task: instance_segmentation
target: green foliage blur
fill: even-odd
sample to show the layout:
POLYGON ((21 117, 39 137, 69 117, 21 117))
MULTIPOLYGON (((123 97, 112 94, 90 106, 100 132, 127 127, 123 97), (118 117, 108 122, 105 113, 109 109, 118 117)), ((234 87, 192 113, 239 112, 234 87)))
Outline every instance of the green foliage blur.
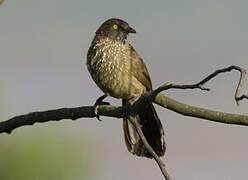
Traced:
MULTIPOLYGON (((36 124, 31 127, 22 127, 14 131, 11 135, 4 134, 0 134, 0 180, 73 180, 92 179, 93 175, 92 170, 94 161, 92 151, 89 146, 85 147, 84 143, 79 143, 87 139, 82 138, 83 134, 77 134, 72 129, 75 125, 72 128, 61 125, 62 121, 59 123, 50 123, 39 125, 36 124)), ((93 141, 92 138, 90 144, 93 141)), ((68 125, 67 121, 65 124, 68 125)))

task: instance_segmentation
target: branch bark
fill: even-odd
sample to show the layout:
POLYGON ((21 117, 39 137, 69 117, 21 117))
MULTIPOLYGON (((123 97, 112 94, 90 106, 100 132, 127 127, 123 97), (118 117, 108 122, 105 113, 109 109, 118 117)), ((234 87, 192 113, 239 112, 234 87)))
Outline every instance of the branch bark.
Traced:
MULTIPOLYGON (((6 121, 0 122, 0 133, 6 133, 10 134, 14 130, 17 128, 28 125, 32 125, 36 123, 43 123, 51 121, 58 121, 62 120, 67 119, 75 120, 81 118, 92 118, 96 117, 94 112, 95 106, 83 106, 81 107, 56 109, 47 111, 39 112, 35 112, 29 113, 24 115, 16 116, 6 121)), ((239 125, 248 126, 248 116, 246 115, 233 114, 216 111, 211 110, 197 107, 189 105, 179 102, 160 93, 158 93, 153 102, 163 107, 186 116, 189 116, 216 122, 230 124, 234 124, 239 125)), ((101 116, 105 116, 117 118, 122 118, 123 116, 122 111, 123 113, 123 108, 120 106, 102 105, 98 105, 98 114, 101 116)), ((133 105, 133 110, 138 112, 139 105, 152 98, 152 95, 146 95, 148 96, 143 96, 137 101, 138 103, 133 105)))

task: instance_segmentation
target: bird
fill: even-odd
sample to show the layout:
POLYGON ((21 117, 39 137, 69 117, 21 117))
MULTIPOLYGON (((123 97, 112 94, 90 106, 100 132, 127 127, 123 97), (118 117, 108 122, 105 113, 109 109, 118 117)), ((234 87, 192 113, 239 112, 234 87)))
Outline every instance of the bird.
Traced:
MULTIPOLYGON (((122 99, 122 103, 123 107, 129 102, 133 101, 139 97, 144 93, 152 90, 152 83, 146 66, 141 57, 133 47, 127 40, 127 36, 131 33, 137 33, 127 22, 118 18, 111 18, 102 23, 101 25, 97 30, 87 53, 87 68, 92 78, 98 87, 104 92, 103 96, 99 98, 101 100, 108 96, 110 96, 118 99, 122 99)), ((149 144, 158 156, 163 156, 166 150, 163 127, 154 107, 152 103, 150 103, 145 105, 139 113, 135 116, 135 120, 141 125, 142 131, 149 144)), ((127 118, 123 118, 123 127, 125 143, 128 151, 135 155, 149 158, 153 158, 147 150, 142 141, 135 128, 127 118)))

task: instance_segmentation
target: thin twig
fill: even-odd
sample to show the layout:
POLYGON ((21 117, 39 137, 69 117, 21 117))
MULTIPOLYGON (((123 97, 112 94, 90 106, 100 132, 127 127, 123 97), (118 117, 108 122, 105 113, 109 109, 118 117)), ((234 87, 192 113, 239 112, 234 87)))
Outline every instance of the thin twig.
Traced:
POLYGON ((239 97, 235 100, 238 101, 239 101, 243 99, 248 99, 248 95, 243 95, 239 97))
POLYGON ((149 144, 146 139, 142 131, 141 126, 136 120, 135 122, 135 118, 132 116, 128 116, 128 118, 127 119, 132 123, 140 137, 144 145, 150 154, 155 160, 159 167, 162 173, 166 180, 171 180, 171 179, 165 167, 165 164, 163 162, 155 152, 149 144))
POLYGON ((153 99, 159 93, 165 90, 172 89, 199 89, 203 90, 210 91, 210 89, 204 87, 205 83, 206 83, 210 80, 216 76, 221 73, 229 72, 232 70, 236 70, 240 72, 240 77, 239 82, 236 89, 234 98, 238 106, 239 105, 239 101, 246 98, 247 99, 248 99, 248 95, 244 95, 240 96, 240 92, 243 86, 246 74, 246 70, 240 67, 232 65, 226 68, 216 70, 215 72, 209 75, 201 81, 199 83, 187 85, 179 85, 171 83, 166 83, 158 88, 151 92, 153 95, 153 99))

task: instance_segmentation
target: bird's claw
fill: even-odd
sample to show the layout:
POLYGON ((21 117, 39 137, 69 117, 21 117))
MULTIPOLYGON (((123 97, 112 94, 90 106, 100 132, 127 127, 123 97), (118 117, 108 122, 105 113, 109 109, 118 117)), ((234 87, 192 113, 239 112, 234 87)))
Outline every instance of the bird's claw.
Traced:
POLYGON ((98 115, 98 109, 99 105, 94 105, 94 112, 98 121, 103 121, 99 118, 101 117, 98 115))
POLYGON ((94 105, 94 112, 96 116, 97 120, 102 121, 100 118, 99 114, 98 113, 98 109, 99 105, 110 105, 110 103, 108 102, 104 102, 103 99, 104 99, 108 96, 106 94, 102 96, 97 99, 94 105))

